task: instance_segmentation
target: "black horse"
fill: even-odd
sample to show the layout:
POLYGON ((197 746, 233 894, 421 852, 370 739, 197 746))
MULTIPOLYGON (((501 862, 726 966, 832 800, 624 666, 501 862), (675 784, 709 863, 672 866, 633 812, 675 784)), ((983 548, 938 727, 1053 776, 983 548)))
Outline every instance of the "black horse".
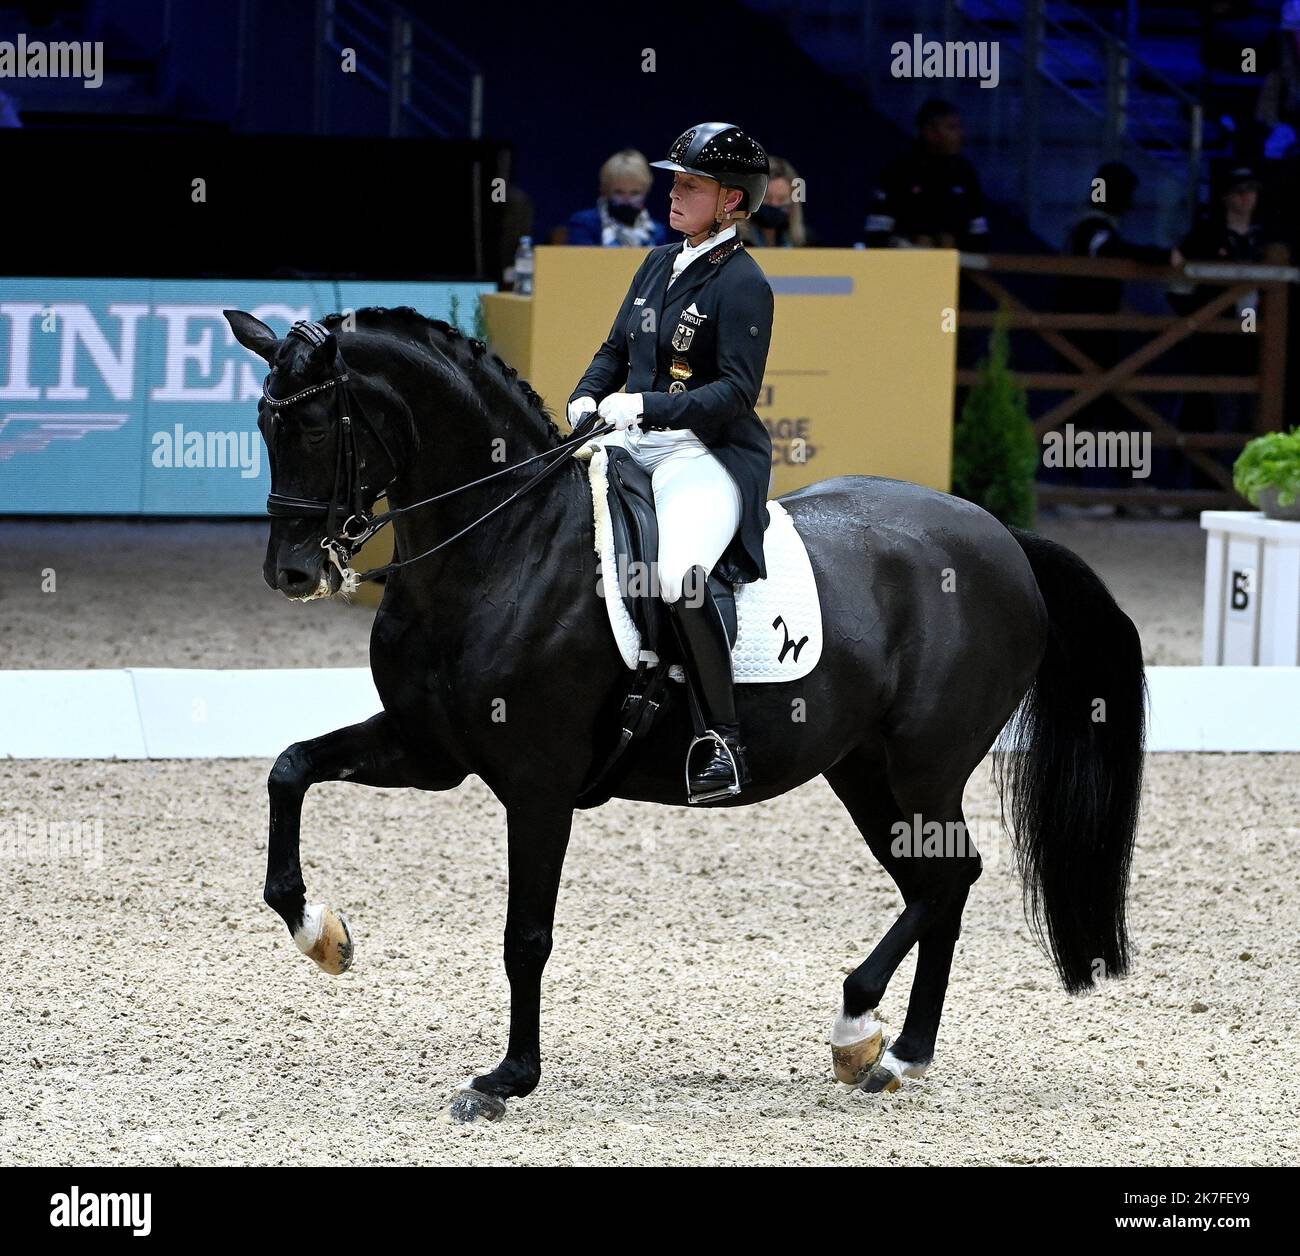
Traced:
MULTIPOLYGON (((226 311, 237 341, 271 365, 258 415, 272 463, 271 534, 263 573, 269 586, 299 600, 334 594, 351 581, 347 558, 381 494, 394 511, 396 557, 371 634, 371 669, 384 710, 369 720, 287 748, 269 773, 270 839, 265 896, 303 950, 330 973, 350 966, 353 939, 339 914, 307 902, 298 856, 304 792, 322 780, 446 791, 476 773, 506 807, 510 899, 503 948, 512 1001, 505 1059, 453 1097, 452 1119, 495 1118, 540 1081, 540 987, 576 799, 614 733, 606 715, 628 682, 598 591, 587 468, 561 449, 547 482, 512 504, 509 498, 564 440, 535 392, 482 344, 408 309, 365 309, 283 338, 246 312, 226 311)), ((819 482, 781 498, 810 551, 826 633, 819 665, 800 681, 738 686, 737 706, 750 749, 754 782, 731 806, 771 799, 823 774, 902 893, 906 907, 867 959, 846 980, 831 1043, 836 1077, 869 1091, 892 1090, 931 1062, 963 907, 982 862, 970 842, 924 842, 916 822, 964 835, 963 786, 1011 719, 1009 750, 996 758, 1031 921, 1070 993, 1127 970, 1126 890, 1138 812, 1147 708, 1139 635, 1096 574, 1067 548, 1002 523, 969 502, 910 483, 855 475, 819 482), (920 951, 902 1033, 886 1045, 873 1015, 894 972, 914 944, 920 951)), ((667 704, 616 794, 622 798, 684 806, 682 762, 692 731, 684 702, 667 704)))

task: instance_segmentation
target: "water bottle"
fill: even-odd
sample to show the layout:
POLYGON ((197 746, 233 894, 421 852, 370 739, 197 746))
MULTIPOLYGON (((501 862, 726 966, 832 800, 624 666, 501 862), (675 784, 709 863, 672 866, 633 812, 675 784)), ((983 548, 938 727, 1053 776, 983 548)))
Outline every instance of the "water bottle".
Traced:
POLYGON ((513 292, 522 295, 531 295, 533 291, 534 255, 531 236, 526 235, 521 237, 515 257, 513 292))

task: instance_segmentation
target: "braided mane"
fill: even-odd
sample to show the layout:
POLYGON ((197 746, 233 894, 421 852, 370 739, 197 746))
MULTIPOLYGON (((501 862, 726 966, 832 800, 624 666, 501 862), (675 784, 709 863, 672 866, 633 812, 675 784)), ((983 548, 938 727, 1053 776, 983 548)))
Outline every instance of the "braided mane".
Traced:
MULTIPOLYGON (((469 337, 444 320, 431 318, 411 307, 364 307, 352 313, 349 325, 360 329, 400 332, 429 345, 454 364, 470 382, 493 382, 504 395, 516 403, 521 413, 535 422, 540 420, 553 445, 563 436, 537 391, 496 353, 490 352, 485 342, 469 337)), ((330 331, 340 330, 346 317, 335 312, 321 320, 330 331)))

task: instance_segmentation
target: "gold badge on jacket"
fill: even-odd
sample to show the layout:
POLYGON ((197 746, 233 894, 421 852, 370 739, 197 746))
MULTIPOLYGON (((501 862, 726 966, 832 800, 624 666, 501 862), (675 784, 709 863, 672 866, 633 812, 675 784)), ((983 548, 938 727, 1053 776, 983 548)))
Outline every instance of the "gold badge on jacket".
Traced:
POLYGON ((688 362, 680 358, 673 358, 670 364, 669 372, 673 380, 668 389, 669 393, 678 393, 686 391, 685 381, 693 375, 693 371, 688 362))
POLYGON ((689 327, 683 322, 679 322, 672 338, 671 345, 673 349, 679 352, 686 352, 689 348, 695 331, 694 327, 689 327))

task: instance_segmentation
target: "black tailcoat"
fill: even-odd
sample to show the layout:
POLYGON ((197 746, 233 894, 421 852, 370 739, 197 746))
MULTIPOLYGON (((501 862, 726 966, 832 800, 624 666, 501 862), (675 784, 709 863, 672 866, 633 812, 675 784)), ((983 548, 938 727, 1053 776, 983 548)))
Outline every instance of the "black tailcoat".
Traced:
POLYGON ((764 273, 739 241, 732 239, 697 257, 668 288, 672 265, 681 243, 654 248, 639 267, 611 329, 569 400, 586 395, 598 401, 626 385, 626 392, 643 394, 643 429, 691 429, 725 466, 740 488, 743 510, 738 531, 714 569, 721 576, 741 584, 766 577, 762 538, 768 522, 766 503, 771 470, 771 438, 755 411, 764 373, 772 326, 773 293, 764 273), (685 385, 685 391, 670 392, 675 370, 685 385))

